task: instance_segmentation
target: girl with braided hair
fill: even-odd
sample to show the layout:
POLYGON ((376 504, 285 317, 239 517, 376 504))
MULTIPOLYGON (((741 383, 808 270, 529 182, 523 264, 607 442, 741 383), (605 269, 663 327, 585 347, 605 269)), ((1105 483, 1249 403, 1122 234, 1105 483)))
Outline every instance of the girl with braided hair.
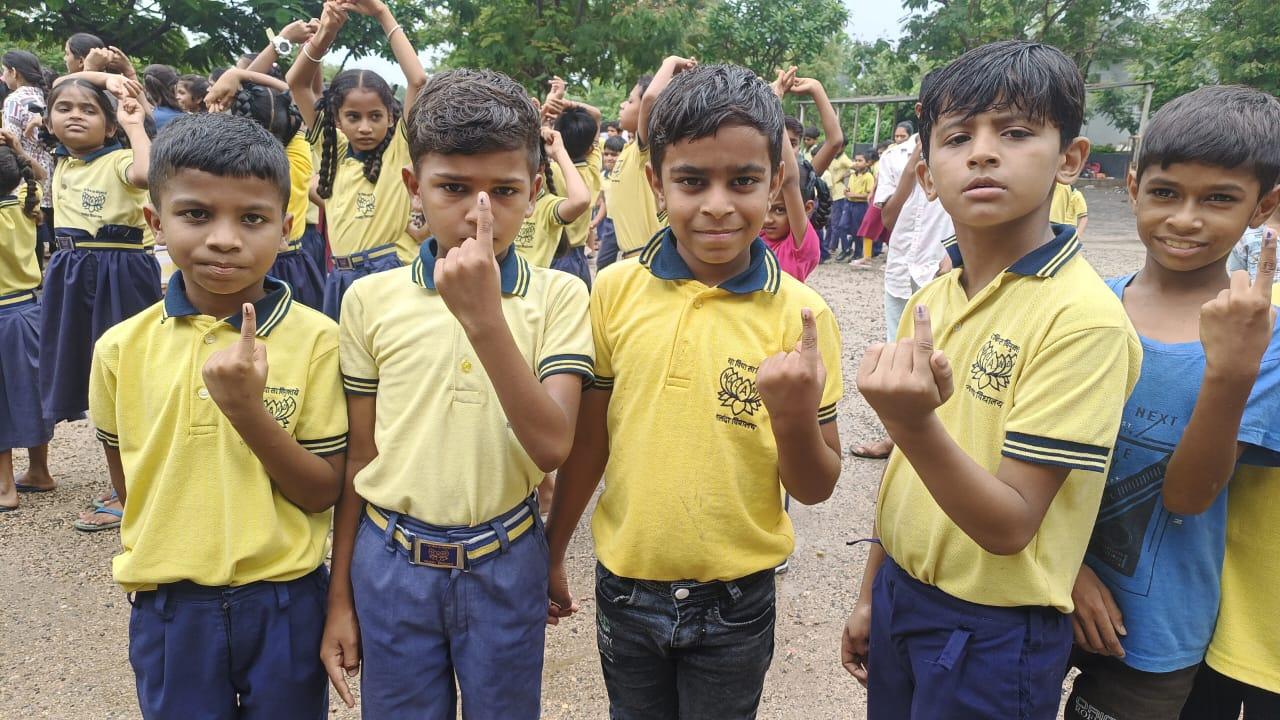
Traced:
POLYGON ((157 131, 163 129, 170 121, 184 112, 175 95, 175 87, 180 79, 177 72, 171 65, 153 64, 145 67, 142 74, 142 81, 147 98, 153 110, 152 114, 157 131))
POLYGON ((568 249, 568 241, 564 230, 587 210, 590 204, 590 192, 566 150, 560 132, 544 126, 541 131, 542 137, 542 185, 538 192, 532 211, 521 226, 513 246, 529 263, 539 267, 551 267, 554 258, 568 249), (552 160, 560 167, 566 186, 566 196, 559 195, 550 167, 552 160))
POLYGON ((783 182, 778 196, 774 198, 762 226, 761 238, 774 253, 782 270, 803 282, 819 263, 821 252, 819 237, 815 228, 824 225, 829 217, 831 205, 831 194, 813 166, 806 160, 800 160, 795 152, 783 151, 783 182))
POLYGON ((410 198, 401 178, 402 169, 411 164, 400 104, 395 99, 391 89, 379 75, 367 70, 349 70, 338 74, 318 99, 312 85, 323 55, 334 42, 350 11, 377 19, 408 81, 404 103, 411 105, 426 82, 426 75, 407 35, 381 0, 345 0, 325 3, 317 33, 304 44, 287 76, 290 88, 309 130, 308 139, 319 153, 318 196, 323 199, 334 268, 325 281, 323 311, 336 321, 344 292, 357 278, 412 262, 419 245, 407 232, 411 211, 410 198))
POLYGON ((3 80, 10 93, 4 100, 2 126, 16 135, 25 154, 44 171, 40 197, 44 220, 37 228, 37 249, 35 254, 38 265, 43 268, 45 251, 52 252, 52 196, 50 182, 53 170, 53 159, 45 145, 38 140, 37 131, 42 121, 49 85, 39 59, 30 52, 15 50, 4 53, 0 60, 3 68, 3 80))
POLYGON ((18 508, 18 490, 45 491, 54 487, 47 460, 47 446, 53 434, 53 423, 43 417, 38 378, 40 307, 35 291, 40 283, 41 276, 34 252, 36 231, 40 218, 38 181, 45 180, 46 172, 23 151, 18 134, 0 129, 0 514, 18 508), (16 447, 28 448, 30 462, 28 472, 15 482, 11 449, 16 447))
POLYGON ((313 168, 311 148, 301 131, 302 115, 294 104, 285 82, 263 73, 231 68, 222 74, 206 95, 205 100, 211 112, 227 112, 252 119, 271 133, 284 146, 290 167, 291 190, 287 209, 292 218, 290 230, 268 275, 290 284, 296 300, 316 310, 323 310, 324 275, 313 257, 302 249, 305 220, 310 207, 309 189, 313 168))

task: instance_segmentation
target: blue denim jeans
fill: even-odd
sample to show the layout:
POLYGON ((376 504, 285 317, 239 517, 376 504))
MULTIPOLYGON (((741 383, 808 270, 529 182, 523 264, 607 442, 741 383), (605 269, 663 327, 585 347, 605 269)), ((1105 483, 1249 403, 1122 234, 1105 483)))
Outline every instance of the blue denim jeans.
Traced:
POLYGON ((623 578, 596 564, 597 638, 612 720, 747 720, 755 718, 774 648, 775 602, 774 570, 770 569, 732 582, 658 582, 623 578))

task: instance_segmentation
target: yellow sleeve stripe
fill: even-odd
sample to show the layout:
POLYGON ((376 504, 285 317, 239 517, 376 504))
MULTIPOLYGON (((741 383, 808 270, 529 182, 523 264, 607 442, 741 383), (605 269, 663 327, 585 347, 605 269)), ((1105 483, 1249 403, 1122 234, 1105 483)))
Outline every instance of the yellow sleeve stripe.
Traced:
POLYGON ((836 405, 835 403, 819 408, 818 413, 818 421, 820 425, 829 423, 835 421, 837 417, 837 412, 836 405))
POLYGON ((311 440, 298 439, 298 443, 305 449, 314 454, 321 456, 329 455, 344 451, 347 445, 347 438, 346 433, 342 435, 319 439, 311 440))
POLYGON ((118 435, 110 433, 101 429, 96 429, 95 434, 98 440, 111 447, 115 448, 119 448, 119 439, 118 435))
POLYGON ((342 378, 344 390, 349 394, 366 395, 375 395, 378 388, 378 379, 368 379, 355 377, 343 374, 342 378))
POLYGON ((1005 438, 1002 449, 1002 455, 1032 463, 1054 465, 1075 469, 1099 472, 1105 472, 1110 454, 1109 448, 1013 432, 1008 432, 1005 438))
POLYGON ((592 360, 589 356, 581 355, 563 354, 546 358, 539 363, 538 372, 540 382, 555 374, 570 373, 578 374, 590 379, 594 376, 594 365, 592 360))

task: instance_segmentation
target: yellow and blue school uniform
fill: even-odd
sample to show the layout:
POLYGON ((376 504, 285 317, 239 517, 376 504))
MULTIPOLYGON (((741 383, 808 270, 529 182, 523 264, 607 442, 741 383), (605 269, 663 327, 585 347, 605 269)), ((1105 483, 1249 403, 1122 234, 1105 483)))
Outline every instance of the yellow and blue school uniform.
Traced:
MULTIPOLYGON (((411 164, 405 126, 402 118, 389 131, 393 136, 382 153, 381 169, 376 184, 364 177, 364 163, 369 154, 353 149, 341 131, 336 131, 335 162, 337 163, 331 197, 326 201, 325 212, 328 242, 332 253, 333 270, 326 279, 323 303, 324 313, 337 321, 343 295, 355 279, 403 265, 411 261, 418 245, 406 231, 411 211, 411 199, 403 183, 400 170, 411 164)), ((306 138, 317 152, 322 152, 324 117, 322 112, 306 138)))
MULTIPOLYGON (((224 708, 250 707, 288 717, 323 717, 327 711, 325 674, 318 661, 327 574, 323 566, 331 512, 308 513, 285 497, 205 388, 201 370, 212 354, 240 342, 240 314, 221 319, 200 314, 187 297, 186 280, 179 272, 170 280, 165 299, 108 331, 96 344, 90 390, 90 415, 100 441, 120 454, 127 494, 120 532, 122 551, 112 562, 114 580, 127 592, 134 592, 129 649, 144 716, 169 717, 194 708, 224 708)), ((288 284, 265 278, 266 295, 254 304, 259 323, 256 340, 269 350, 269 368, 261 402, 278 424, 305 449, 322 456, 345 452, 347 425, 343 406, 336 325, 323 315, 294 301, 288 284)))
MULTIPOLYGON (((592 150, 583 161, 575 163, 575 167, 587 188, 590 198, 588 210, 567 226, 565 232, 567 247, 564 253, 554 258, 550 267, 577 276, 590 288, 592 284, 591 274, 586 255, 586 246, 589 234, 593 210, 596 206, 603 185, 602 164, 602 156, 597 147, 593 146, 592 150)), ((564 176, 558 164, 552 164, 552 172, 557 188, 566 188, 564 176)))
POLYGON ((154 256, 154 240, 146 229, 143 206, 147 200, 147 190, 130 185, 126 174, 133 162, 133 151, 114 142, 82 157, 73 156, 61 145, 54 153, 58 161, 53 175, 55 251, 49 262, 41 304, 40 374, 43 410, 47 420, 55 421, 81 419, 88 407, 88 382, 93 344, 106 330, 156 302, 160 297, 160 268, 154 256))
POLYGON ((609 177, 603 186, 610 218, 613 222, 617 240, 618 258, 623 259, 638 254, 661 228, 667 224, 665 213, 659 213, 655 197, 647 179, 645 168, 649 161, 649 149, 636 140, 626 145, 620 154, 609 177))
MULTIPOLYGON (((772 653, 775 604, 774 568, 786 560, 794 548, 792 523, 784 508, 774 427, 756 386, 760 363, 777 353, 794 349, 802 334, 802 309, 814 312, 822 360, 828 369, 840 367, 840 335, 833 313, 818 294, 784 272, 760 238, 749 245, 749 264, 742 273, 712 288, 697 280, 680 256, 673 232, 668 228, 655 236, 636 259, 617 262, 598 274, 591 301, 592 328, 596 346, 596 377, 593 392, 609 391, 607 479, 591 521, 597 564, 598 647, 613 710, 628 717, 645 717, 644 708, 678 708, 694 717, 753 717, 772 653), (688 663, 703 666, 695 674, 688 663)), ((840 371, 828 371, 814 419, 817 424, 833 423, 843 387, 840 371)))
POLYGON ((24 181, 10 194, 0 196, 0 453, 16 447, 36 447, 47 443, 53 436, 53 423, 44 418, 41 408, 38 371, 39 357, 40 304, 35 291, 40 285, 41 275, 35 252, 37 223, 23 211, 28 194, 28 186, 24 181))
POLYGON ((549 192, 543 187, 535 199, 533 213, 523 221, 512 246, 527 262, 535 267, 550 268, 568 224, 559 216, 559 208, 566 198, 549 192))
POLYGON ((1051 204, 1050 220, 1051 224, 1058 224, 1078 226, 1081 219, 1085 218, 1088 214, 1087 203, 1082 193, 1070 185, 1055 183, 1051 204))
MULTIPOLYGON (((310 153, 313 171, 312 177, 306 178, 309 203, 305 218, 305 230, 301 239, 303 253, 312 259, 322 276, 327 275, 327 243, 323 229, 323 218, 320 206, 310 201, 310 184, 314 176, 314 169, 319 167, 321 159, 321 154, 318 147, 310 144, 310 153)), ((309 136, 309 131, 304 129, 304 138, 309 136)), ((300 221, 295 216, 295 222, 300 221)))
POLYGON ((324 290, 324 274, 311 255, 303 249, 304 235, 308 230, 307 217, 310 212, 309 184, 313 171, 311 148, 303 135, 299 132, 284 146, 290 169, 290 191, 286 209, 294 218, 289 237, 285 239, 269 272, 270 276, 289 283, 292 289, 294 300, 314 309, 321 310, 324 290))
POLYGON ((891 455, 879 492, 877 525, 887 558, 876 580, 870 651, 877 668, 869 687, 869 702, 890 718, 922 707, 930 717, 1052 717, 1059 705, 1062 673, 1071 645, 1071 592, 1096 518, 1125 402, 1139 379, 1142 348, 1118 298, 1079 254, 1080 244, 1072 226, 1054 226, 1055 238, 1020 259, 969 298, 962 285, 963 261, 954 238, 945 244, 956 269, 913 295, 898 327, 898 337, 911 336, 915 305, 928 306, 936 342, 955 370, 955 393, 935 413, 953 439, 972 460, 993 474, 1006 458, 1069 470, 1033 539, 1019 552, 1001 557, 985 551, 945 514, 900 450, 891 455), (930 653, 942 659, 943 674, 924 673, 910 658, 930 653))
MULTIPOLYGON (((534 717, 538 716, 546 609, 547 550, 533 490, 544 476, 513 433, 489 376, 462 328, 436 290, 433 277, 437 244, 428 238, 412 265, 353 283, 344 300, 339 327, 343 380, 347 394, 376 396, 374 439, 379 454, 353 477, 355 490, 368 504, 356 540, 351 570, 356 611, 360 618, 364 668, 361 703, 370 717, 452 717, 456 701, 455 676, 466 708, 477 717, 534 717), (394 609, 412 606, 420 609, 409 614, 394 609)), ((509 249, 499 262, 502 311, 521 354, 540 380, 563 372, 591 379, 593 354, 585 286, 565 273, 537 267, 509 249)))

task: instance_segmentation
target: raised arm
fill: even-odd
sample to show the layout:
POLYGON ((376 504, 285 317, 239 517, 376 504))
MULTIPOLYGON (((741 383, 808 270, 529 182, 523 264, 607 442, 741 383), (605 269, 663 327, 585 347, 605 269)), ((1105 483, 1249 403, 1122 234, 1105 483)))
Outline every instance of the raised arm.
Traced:
POLYGON ((541 132, 547 152, 560 169, 566 186, 563 190, 566 198, 557 208, 558 218, 566 224, 572 223, 590 208, 590 192, 564 146, 560 133, 549 128, 543 128, 541 132))
MULTIPOLYGON (((319 20, 314 17, 309 20, 295 20, 281 29, 278 35, 288 40, 296 47, 300 46, 310 40, 319 29, 319 20)), ((269 41, 249 65, 243 69, 258 73, 269 73, 270 69, 279 60, 279 55, 273 43, 269 41)))
POLYGON ((783 179, 781 190, 794 244, 797 249, 802 247, 807 230, 808 220, 800 185, 800 171, 796 153, 789 151, 783 151, 783 179))
POLYGON ((425 85, 427 77, 416 52, 402 27, 396 20, 389 8, 380 0, 345 0, 345 6, 360 14, 372 17, 379 23, 386 36, 395 57, 405 75, 407 84, 404 103, 405 108, 411 107, 417 95, 425 85))
POLYGON ((315 89, 315 84, 321 74, 323 58, 335 41, 340 30, 346 23, 348 16, 343 6, 332 1, 325 2, 319 23, 319 27, 311 39, 302 44, 293 64, 286 75, 287 84, 306 125, 314 128, 317 118, 315 105, 319 95, 315 89))
POLYGON ((641 147, 647 146, 648 140, 647 122, 649 114, 658 97, 676 74, 696 66, 697 61, 676 56, 669 56, 665 60, 642 96, 638 114, 637 131, 637 137, 641 147))
POLYGON ((823 146, 813 157, 812 164, 819 175, 826 172, 832 161, 844 150, 844 135, 839 123, 838 115, 829 100, 824 88, 820 82, 811 78, 796 77, 791 85, 790 92, 809 96, 813 101, 822 122, 825 139, 823 146))
POLYGON ((206 105, 211 112, 221 112, 229 107, 236 94, 241 88, 244 82, 248 82, 268 87, 283 93, 289 91, 289 87, 284 81, 266 74, 254 71, 231 68, 224 72, 207 92, 205 98, 206 105))

